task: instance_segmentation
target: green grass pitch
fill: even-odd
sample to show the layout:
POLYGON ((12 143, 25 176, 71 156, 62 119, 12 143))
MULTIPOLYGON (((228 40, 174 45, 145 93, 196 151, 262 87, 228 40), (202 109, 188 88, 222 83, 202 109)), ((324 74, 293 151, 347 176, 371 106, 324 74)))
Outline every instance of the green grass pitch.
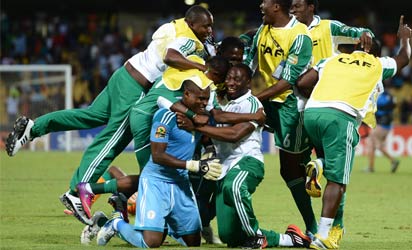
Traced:
MULTIPOLYGON (((67 190, 70 179, 81 158, 81 152, 68 153, 60 152, 35 152, 23 151, 9 158, 3 150, 0 155, 0 249, 85 249, 80 243, 79 238, 83 225, 74 218, 63 213, 64 206, 60 204, 58 197, 67 190)), ((345 213, 345 224, 346 232, 341 243, 341 249, 412 249, 412 157, 403 157, 397 173, 393 174, 389 173, 389 162, 383 158, 377 157, 376 172, 372 174, 361 172, 366 165, 366 158, 357 156, 347 191, 347 199, 345 213)), ((253 196, 254 207, 262 228, 283 232, 289 224, 293 223, 303 228, 303 222, 293 202, 290 194, 279 174, 278 156, 266 155, 266 177, 253 196)), ((124 153, 112 164, 120 167, 128 173, 137 173, 137 168, 133 153, 124 153)), ((87 249, 130 249, 131 247, 116 237, 105 248, 99 247, 93 242, 87 249)), ((93 207, 93 211, 102 210, 109 215, 112 208, 106 203, 108 195, 103 195, 93 207)), ((318 219, 320 217, 321 199, 313 199, 315 213, 318 219)), ((225 248, 225 245, 202 245, 200 249, 215 248, 225 248)), ((181 248, 169 238, 170 244, 162 248, 181 248)))

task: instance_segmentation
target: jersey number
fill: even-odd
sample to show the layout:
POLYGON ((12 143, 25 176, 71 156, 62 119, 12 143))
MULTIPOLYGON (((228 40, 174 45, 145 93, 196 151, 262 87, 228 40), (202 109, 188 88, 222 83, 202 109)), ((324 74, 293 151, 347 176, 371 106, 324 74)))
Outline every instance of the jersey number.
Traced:
POLYGON ((290 138, 289 140, 290 134, 288 133, 284 139, 283 144, 285 148, 286 146, 286 148, 290 146, 290 138))

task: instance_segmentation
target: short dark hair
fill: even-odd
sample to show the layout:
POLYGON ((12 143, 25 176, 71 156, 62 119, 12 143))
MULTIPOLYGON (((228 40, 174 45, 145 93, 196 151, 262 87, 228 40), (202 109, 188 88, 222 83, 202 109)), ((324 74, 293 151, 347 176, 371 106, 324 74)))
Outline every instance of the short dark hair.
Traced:
POLYGON ((186 91, 192 92, 192 93, 196 91, 201 90, 201 88, 197 85, 196 84, 196 83, 191 80, 184 80, 182 84, 183 85, 183 89, 186 91))
POLYGON ((217 54, 219 55, 223 54, 224 51, 230 50, 234 48, 238 48, 244 50, 244 44, 240 38, 238 37, 232 36, 230 36, 223 39, 217 50, 217 54))
POLYGON ((314 5, 314 13, 318 13, 318 8, 319 4, 318 0, 306 0, 304 1, 308 4, 306 5, 314 5))
MULTIPOLYGON (((339 44, 338 49, 340 51, 343 53, 351 53, 355 50, 363 50, 360 43, 356 44, 339 44)), ((381 43, 378 39, 374 38, 372 40, 372 45, 369 52, 368 53, 373 55, 377 57, 380 57, 381 55, 381 43)))
POLYGON ((289 13, 290 9, 292 5, 292 0, 272 0, 272 2, 280 5, 283 12, 285 13, 289 13))
POLYGON ((236 64, 231 67, 234 68, 238 68, 246 72, 248 79, 252 79, 253 73, 253 72, 250 68, 250 67, 243 63, 238 63, 240 64, 236 64))
POLYGON ((345 53, 349 54, 356 50, 357 48, 357 44, 352 44, 352 43, 350 44, 340 44, 338 45, 338 49, 341 53, 345 53))
POLYGON ((208 67, 218 71, 221 73, 226 75, 226 74, 230 67, 231 66, 228 60, 223 57, 219 55, 216 55, 208 60, 205 64, 209 66, 208 67))
POLYGON ((378 39, 374 38, 372 40, 372 45, 369 53, 374 55, 375 56, 380 57, 381 55, 381 43, 378 39))
POLYGON ((205 8, 199 5, 194 5, 187 10, 185 14, 185 20, 189 22, 196 22, 196 21, 200 15, 203 15, 212 16, 211 12, 205 8))

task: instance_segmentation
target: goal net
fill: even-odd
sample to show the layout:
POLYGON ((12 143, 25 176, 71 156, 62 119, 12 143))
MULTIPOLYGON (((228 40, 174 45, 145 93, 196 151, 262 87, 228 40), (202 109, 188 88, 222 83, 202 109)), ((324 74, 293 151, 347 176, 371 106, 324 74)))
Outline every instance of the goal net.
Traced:
MULTIPOLYGON (((18 116, 24 115, 32 119, 53 111, 64 109, 70 109, 73 107, 72 94, 72 67, 69 65, 0 65, 0 99, 4 100, 0 105, 0 131, 2 138, 6 137, 10 131, 12 131, 14 122, 18 116)), ((47 135, 36 139, 29 144, 32 151, 40 147, 47 151, 51 149, 50 146, 51 135, 47 135)), ((71 132, 63 132, 63 148, 53 148, 56 149, 63 149, 67 151, 71 151, 71 132)))

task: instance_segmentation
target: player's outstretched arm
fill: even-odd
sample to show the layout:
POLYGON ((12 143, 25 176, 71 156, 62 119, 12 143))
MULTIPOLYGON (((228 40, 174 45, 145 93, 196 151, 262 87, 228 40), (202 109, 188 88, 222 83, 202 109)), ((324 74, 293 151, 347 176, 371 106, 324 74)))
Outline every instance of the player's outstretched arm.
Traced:
POLYGON ((412 36, 412 32, 411 28, 409 28, 407 24, 404 24, 404 17, 405 16, 401 15, 399 23, 398 34, 397 32, 398 37, 400 40, 400 49, 397 56, 394 57, 395 60, 397 64, 397 72, 400 72, 402 68, 408 64, 411 58, 411 44, 410 44, 412 36))
POLYGON ((183 56, 180 52, 170 48, 168 48, 164 60, 164 61, 167 65, 175 68, 184 70, 185 69, 198 69, 204 72, 207 70, 207 66, 193 61, 189 60, 183 56))
POLYGON ((234 124, 242 122, 256 121, 259 125, 263 125, 265 123, 266 117, 263 108, 261 108, 255 113, 242 113, 228 112, 217 109, 213 109, 212 108, 211 113, 214 119, 217 123, 225 123, 234 124))
POLYGON ((255 127, 252 123, 246 122, 238 123, 232 126, 224 127, 216 127, 207 125, 203 126, 194 126, 190 119, 189 119, 184 115, 180 113, 176 113, 177 121, 179 128, 191 131, 195 130, 211 138, 223 141, 232 142, 236 142, 248 135, 254 131, 255 127))
POLYGON ((222 141, 230 142, 234 143, 237 142, 246 136, 252 133, 255 129, 254 125, 253 125, 249 122, 241 122, 243 123, 239 123, 232 126, 224 127, 216 127, 207 125, 205 126, 199 126, 195 128, 196 130, 197 131, 212 138, 222 141))

